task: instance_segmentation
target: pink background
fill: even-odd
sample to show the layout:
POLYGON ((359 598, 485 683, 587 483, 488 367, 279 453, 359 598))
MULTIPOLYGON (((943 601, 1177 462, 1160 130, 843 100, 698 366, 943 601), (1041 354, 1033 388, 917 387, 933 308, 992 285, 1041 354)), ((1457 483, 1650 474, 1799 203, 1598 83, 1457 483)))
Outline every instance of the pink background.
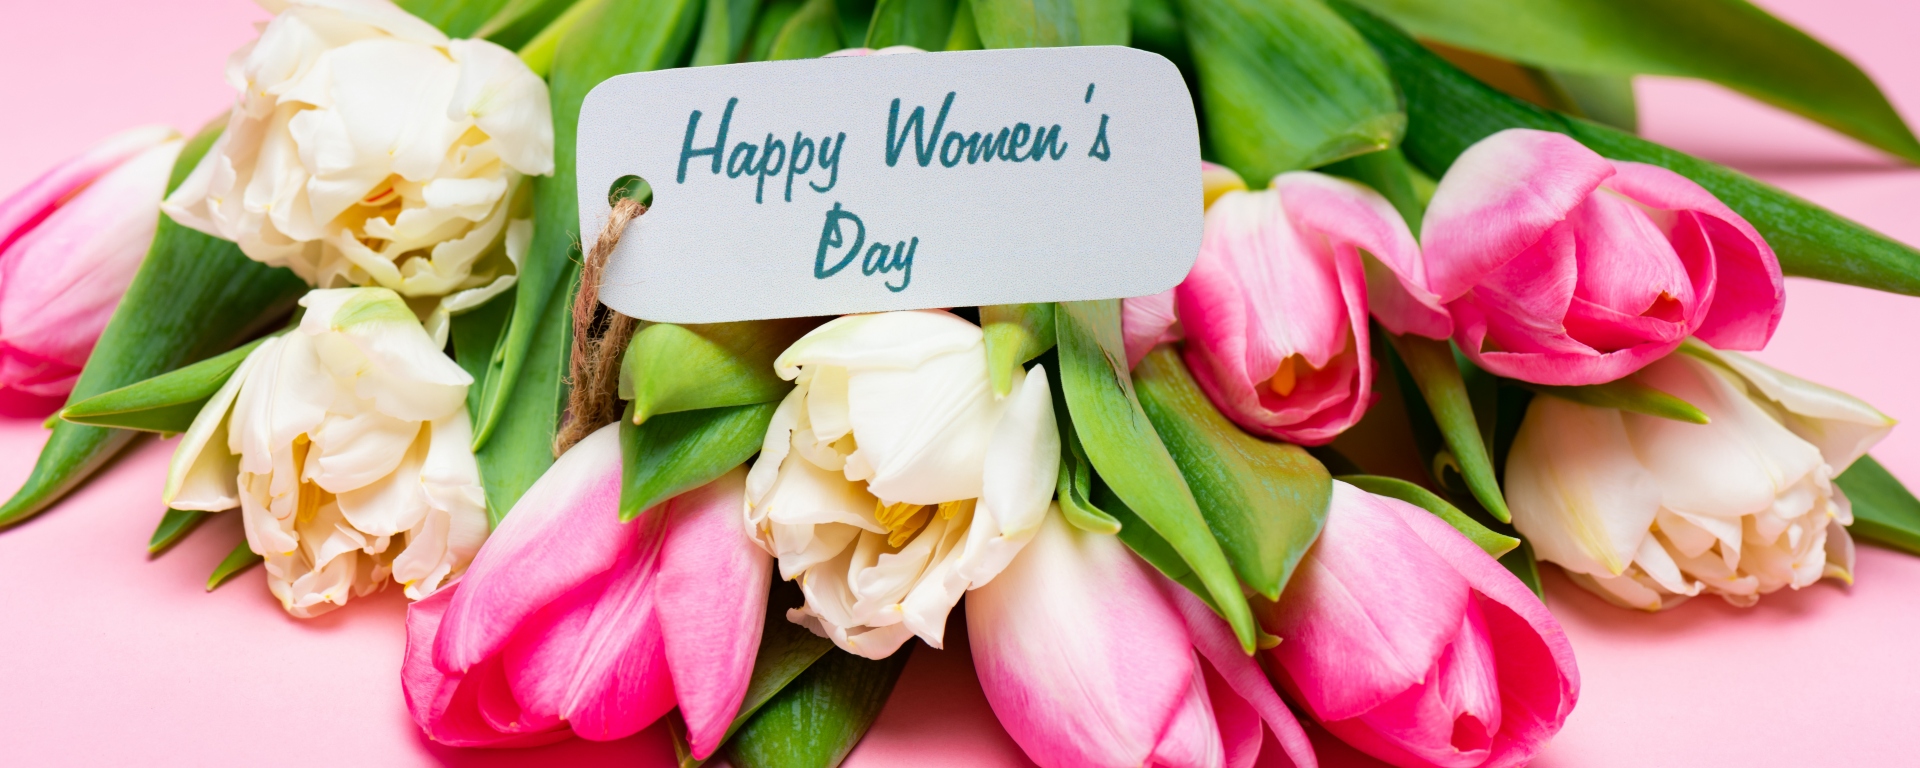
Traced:
MULTIPOLYGON (((533 751, 467 751, 442 748, 419 737, 405 714, 398 684, 404 600, 393 590, 310 622, 286 618, 253 571, 211 595, 200 588, 208 571, 240 538, 237 518, 216 519, 163 557, 149 561, 143 546, 162 509, 157 501, 170 444, 146 442, 65 504, 0 537, 0 744, 11 765, 373 765, 665 764, 669 752, 658 731, 610 744, 573 742, 533 751)), ((1707 598, 1657 616, 1613 610, 1552 574, 1547 599, 1573 639, 1584 683, 1580 705, 1539 765, 1561 768, 1636 765, 1738 766, 1911 764, 1920 750, 1920 665, 1913 662, 1920 625, 1920 559, 1865 546, 1852 589, 1825 583, 1742 611, 1707 598)), ((220 68, 228 52, 249 40, 263 13, 244 0, 171 0, 165 3, 76 1, 10 4, 0 28, 0 194, 115 129, 164 122, 190 132, 231 99, 220 68)), ((1639 85, 1645 134, 1654 139, 1748 171, 1911 243, 1920 243, 1920 174, 1821 128, 1706 84, 1644 78, 1639 85)), ((1920 299, 1790 280, 1790 310, 1764 360, 1859 395, 1898 418, 1919 417, 1920 299)), ((1015 766, 1028 764, 995 723, 975 682, 963 641, 946 651, 918 649, 880 722, 847 763, 851 766, 1015 766)), ((1763 5, 1855 58, 1911 120, 1920 119, 1920 50, 1910 37, 1920 13, 1903 0, 1759 0, 1763 5)), ((45 435, 36 422, 0 420, 0 489, 19 485, 45 435)), ((1920 481, 1920 432, 1898 430, 1875 453, 1899 475, 1920 481)))

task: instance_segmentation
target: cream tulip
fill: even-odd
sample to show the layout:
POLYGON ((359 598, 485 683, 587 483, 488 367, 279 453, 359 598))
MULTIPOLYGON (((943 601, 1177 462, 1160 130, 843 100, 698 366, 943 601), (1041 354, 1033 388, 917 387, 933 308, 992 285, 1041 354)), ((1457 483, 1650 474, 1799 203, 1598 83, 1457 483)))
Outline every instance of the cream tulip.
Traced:
POLYGON ((435 28, 384 0, 259 0, 277 15, 254 41, 229 58, 226 78, 239 93, 224 134, 163 207, 176 222, 236 242, 246 255, 269 265, 286 266, 318 288, 379 285, 412 299, 445 297, 428 324, 437 336, 448 314, 471 308, 512 285, 532 228, 513 208, 525 175, 551 174, 553 133, 547 85, 510 51, 484 40, 450 40, 435 28))
POLYGON ((1894 421, 1856 398, 1772 369, 1738 353, 1718 351, 1694 340, 1638 373, 1640 381, 1694 404, 1712 423, 1699 425, 1541 396, 1534 398, 1507 460, 1506 489, 1515 525, 1542 559, 1560 564, 1577 583, 1620 606, 1659 611, 1700 593, 1718 594, 1732 604, 1746 606, 1783 587, 1801 588, 1828 576, 1851 581, 1853 546, 1845 527, 1852 521, 1848 500, 1831 481, 1890 431, 1894 421))
POLYGON ((990 385, 982 330, 968 321, 938 310, 846 316, 826 323, 795 342, 774 362, 779 375, 798 384, 776 410, 760 455, 747 478, 748 528, 760 545, 777 558, 782 578, 798 581, 807 601, 787 616, 856 655, 886 658, 914 635, 940 648, 947 616, 966 590, 988 583, 1037 532, 1053 495, 1060 449, 1046 370, 1015 371, 1011 393, 997 399, 990 385))
POLYGON ((390 574, 413 600, 427 596, 464 570, 487 535, 485 501, 474 457, 465 397, 472 378, 439 350, 399 295, 381 287, 313 291, 299 302, 307 309, 298 328, 263 341, 203 408, 181 440, 170 465, 164 500, 173 509, 215 511, 240 508, 250 549, 264 557, 269 587, 290 614, 310 618, 384 585, 390 574))

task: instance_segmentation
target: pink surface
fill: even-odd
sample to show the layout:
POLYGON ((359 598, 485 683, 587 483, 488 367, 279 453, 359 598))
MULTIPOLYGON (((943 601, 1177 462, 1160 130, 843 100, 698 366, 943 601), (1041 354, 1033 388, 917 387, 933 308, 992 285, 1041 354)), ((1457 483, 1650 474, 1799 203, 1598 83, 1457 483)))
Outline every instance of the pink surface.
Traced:
MULTIPOLYGON (((405 715, 398 685, 404 600, 391 591, 310 622, 286 618, 254 572, 209 595, 199 586, 214 563, 241 538, 237 519, 216 519, 162 558, 148 561, 143 543, 160 513, 158 497, 170 444, 147 442, 51 513, 0 536, 0 750, 12 765, 336 765, 664 765, 670 752, 658 730, 613 745, 572 742, 531 751, 453 751, 420 739, 405 715)), ((1537 765, 1565 768, 1632 765, 1880 765, 1910 763, 1920 750, 1920 665, 1911 661, 1920 626, 1920 560, 1869 547, 1862 550, 1854 588, 1824 584, 1741 611, 1707 598, 1657 616, 1611 609, 1554 574, 1548 601, 1572 638, 1582 673, 1583 697, 1564 732, 1537 765)), ((0 27, 0 98, 10 118, 0 130, 0 191, 12 190, 46 167, 111 132, 142 122, 164 122, 189 131, 224 108, 229 96, 220 65, 264 14, 244 0, 173 0, 167 3, 116 2, 14 3, 0 27)), ((1920 243, 1920 173, 1819 128, 1706 84, 1644 79, 1639 88, 1645 130, 1652 138, 1752 172, 1909 242, 1920 243)), ((1861 396, 1897 418, 1920 417, 1920 337, 1920 299, 1789 280, 1789 312, 1764 360, 1861 396)), ((855 768, 1029 765, 992 720, 960 637, 948 651, 918 649, 877 727, 846 764, 855 768)), ((1920 118, 1920 51, 1909 39, 1920 14, 1900 0, 1764 0, 1760 3, 1861 61, 1910 119, 1920 118)), ((33 421, 0 421, 0 488, 16 487, 45 435, 33 421)), ((1920 481, 1920 432, 1901 429, 1875 451, 1898 475, 1920 481)))

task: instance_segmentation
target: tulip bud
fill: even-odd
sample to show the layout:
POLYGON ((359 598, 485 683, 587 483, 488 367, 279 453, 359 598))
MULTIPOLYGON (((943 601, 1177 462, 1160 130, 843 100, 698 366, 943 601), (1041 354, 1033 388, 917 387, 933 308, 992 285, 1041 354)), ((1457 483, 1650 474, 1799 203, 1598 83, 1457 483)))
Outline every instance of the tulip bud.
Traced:
POLYGON ((439 350, 402 299, 385 288, 314 290, 299 302, 307 309, 297 329, 261 342, 203 408, 175 450, 163 499, 173 509, 215 511, 240 507, 250 548, 265 558, 269 587, 290 614, 310 618, 382 586, 390 575, 405 586, 408 597, 419 600, 462 572, 486 535, 485 503, 473 454, 465 397, 472 378, 439 350))
POLYGON ((1711 423, 1696 424, 1542 396, 1532 400, 1507 462, 1507 492, 1517 529, 1530 540, 1538 557, 1561 565, 1575 581, 1616 605, 1651 610, 1665 609, 1701 592, 1718 594, 1734 605, 1751 606, 1762 595, 1785 587, 1802 588, 1826 576, 1851 580, 1852 544, 1845 527, 1853 521, 1845 497, 1831 481, 1891 430, 1894 421, 1855 397, 1782 373, 1737 353, 1716 351, 1696 341, 1640 371, 1639 381, 1694 405, 1711 423))
POLYGON ((156 232, 159 207, 173 163, 184 143, 173 130, 158 126, 131 130, 112 137, 52 169, 0 203, 0 410, 16 413, 45 412, 67 396, 94 345, 135 274, 156 232))

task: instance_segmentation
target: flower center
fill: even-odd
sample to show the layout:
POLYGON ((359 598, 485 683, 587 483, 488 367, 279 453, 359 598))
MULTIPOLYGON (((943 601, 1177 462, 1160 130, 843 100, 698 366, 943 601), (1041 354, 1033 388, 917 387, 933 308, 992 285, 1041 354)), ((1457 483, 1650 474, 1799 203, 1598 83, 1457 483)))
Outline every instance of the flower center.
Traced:
POLYGON ((1296 364, 1305 366, 1305 361, 1298 355, 1290 355, 1281 362, 1278 369, 1268 382, 1269 389, 1276 394, 1283 397, 1290 395, 1296 387, 1298 374, 1296 364))
POLYGON ((928 524, 936 513, 941 519, 951 519, 966 500, 945 502, 935 505, 923 505, 901 502, 890 504, 876 500, 875 519, 888 530, 888 546, 901 547, 928 524))

